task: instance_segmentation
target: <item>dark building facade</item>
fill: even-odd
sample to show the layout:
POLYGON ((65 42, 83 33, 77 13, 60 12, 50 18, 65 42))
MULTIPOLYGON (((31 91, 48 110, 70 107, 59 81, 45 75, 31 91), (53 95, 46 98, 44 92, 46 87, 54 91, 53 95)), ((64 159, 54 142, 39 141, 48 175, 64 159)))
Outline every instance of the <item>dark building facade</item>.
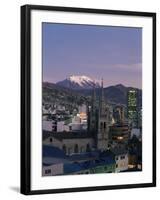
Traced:
POLYGON ((115 123, 123 123, 125 121, 124 106, 122 105, 118 105, 114 107, 113 111, 113 115, 115 123))
POLYGON ((103 86, 103 81, 102 79, 101 86, 101 90, 99 98, 99 101, 97 101, 95 89, 94 87, 93 91, 91 107, 89 107, 88 116, 88 131, 92 132, 96 132, 95 133, 96 146, 98 150, 106 150, 108 149, 109 133, 109 109, 106 104, 105 102, 103 86))

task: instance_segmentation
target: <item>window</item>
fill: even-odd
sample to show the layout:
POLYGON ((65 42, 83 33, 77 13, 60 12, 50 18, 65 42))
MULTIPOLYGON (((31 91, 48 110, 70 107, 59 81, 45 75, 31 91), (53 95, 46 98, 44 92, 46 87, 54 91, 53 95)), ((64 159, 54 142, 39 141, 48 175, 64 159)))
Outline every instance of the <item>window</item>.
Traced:
POLYGON ((103 129, 103 122, 101 122, 100 125, 100 129, 103 129))
POLYGON ((120 157, 121 160, 126 158, 125 157, 124 155, 120 157))
POLYGON ((117 155, 116 160, 118 160, 118 156, 117 155))
POLYGON ((51 169, 47 169, 46 171, 45 169, 45 174, 50 174, 51 173, 51 169))
POLYGON ((104 122, 104 129, 106 129, 106 122, 104 122))
POLYGON ((81 154, 83 151, 84 153, 84 149, 83 145, 80 149, 81 154))
POLYGON ((62 148, 65 154, 66 154, 66 145, 64 144, 62 148))
POLYGON ((87 143, 86 150, 86 152, 90 152, 91 151, 89 143, 87 143))
POLYGON ((78 153, 78 144, 75 144, 74 151, 74 153, 78 153))
POLYGON ((69 156, 72 152, 72 148, 70 146, 68 149, 68 154, 69 156))
POLYGON ((53 140, 54 139, 50 138, 50 142, 53 142, 53 140))

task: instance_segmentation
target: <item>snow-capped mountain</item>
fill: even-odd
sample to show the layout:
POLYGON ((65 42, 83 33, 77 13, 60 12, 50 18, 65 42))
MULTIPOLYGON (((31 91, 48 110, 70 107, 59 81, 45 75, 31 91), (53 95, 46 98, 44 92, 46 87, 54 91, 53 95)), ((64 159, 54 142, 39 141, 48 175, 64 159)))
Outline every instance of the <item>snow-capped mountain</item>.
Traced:
POLYGON ((100 86, 98 82, 96 81, 95 81, 89 77, 87 76, 83 76, 73 75, 69 77, 62 81, 57 82, 56 84, 60 86, 66 87, 67 88, 76 90, 85 89, 91 89, 95 86, 97 88, 101 87, 100 86))

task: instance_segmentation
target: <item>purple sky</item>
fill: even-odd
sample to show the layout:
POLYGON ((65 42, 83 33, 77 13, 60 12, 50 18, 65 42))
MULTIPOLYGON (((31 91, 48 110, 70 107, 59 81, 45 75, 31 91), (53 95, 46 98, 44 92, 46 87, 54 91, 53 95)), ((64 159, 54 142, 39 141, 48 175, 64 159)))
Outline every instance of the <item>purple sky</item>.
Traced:
POLYGON ((65 24, 43 23, 43 45, 42 49, 43 53, 43 81, 53 82, 54 83, 58 81, 63 80, 71 75, 86 75, 94 79, 99 80, 103 77, 104 81, 104 86, 107 86, 119 84, 123 84, 126 86, 132 86, 142 88, 142 28, 113 27, 107 26, 99 26, 77 25, 65 24))

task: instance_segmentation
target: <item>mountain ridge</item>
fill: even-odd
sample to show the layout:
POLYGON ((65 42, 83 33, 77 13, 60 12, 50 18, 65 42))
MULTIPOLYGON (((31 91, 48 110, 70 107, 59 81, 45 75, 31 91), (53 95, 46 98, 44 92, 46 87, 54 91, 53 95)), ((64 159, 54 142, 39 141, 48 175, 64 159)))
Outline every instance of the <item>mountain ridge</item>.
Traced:
MULTIPOLYGON (((66 87, 55 84, 56 83, 43 82, 43 93, 45 100, 47 95, 49 100, 50 98, 48 97, 54 94, 56 94, 55 95, 63 93, 64 95, 68 96, 68 100, 70 96, 71 96, 75 97, 79 99, 84 99, 89 97, 90 98, 93 92, 93 88, 91 89, 80 89, 76 90, 74 89, 70 89, 66 87), (46 93, 47 89, 49 92, 46 93)), ((110 103, 121 104, 127 105, 127 93, 129 89, 137 89, 140 95, 139 96, 140 102, 142 102, 142 90, 137 88, 131 87, 127 87, 121 84, 116 84, 118 85, 115 85, 107 87, 104 88, 104 94, 106 102, 110 103)), ((99 97, 101 88, 99 87, 100 88, 95 88, 97 98, 99 97)))

